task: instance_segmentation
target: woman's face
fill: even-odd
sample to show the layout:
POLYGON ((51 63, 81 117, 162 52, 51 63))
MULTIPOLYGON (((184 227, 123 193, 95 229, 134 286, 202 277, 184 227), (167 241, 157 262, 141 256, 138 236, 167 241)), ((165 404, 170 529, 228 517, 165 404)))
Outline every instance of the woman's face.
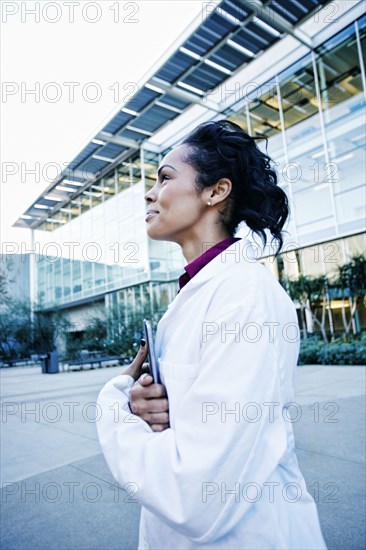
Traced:
POLYGON ((162 161, 158 171, 157 181, 154 187, 144 195, 148 205, 146 221, 148 236, 153 239, 172 241, 182 244, 186 239, 195 238, 198 234, 203 215, 207 209, 207 202, 210 190, 198 195, 195 186, 195 180, 197 173, 192 166, 183 161, 189 149, 187 145, 180 145, 167 154, 162 161), (148 214, 149 210, 153 213, 148 214))

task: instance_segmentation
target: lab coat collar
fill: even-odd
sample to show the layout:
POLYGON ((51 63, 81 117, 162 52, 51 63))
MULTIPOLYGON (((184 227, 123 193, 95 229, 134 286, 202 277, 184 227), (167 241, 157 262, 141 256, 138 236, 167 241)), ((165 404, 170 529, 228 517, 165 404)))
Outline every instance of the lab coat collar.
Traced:
POLYGON ((217 274, 227 269, 233 264, 241 262, 249 262, 253 263, 257 257, 253 246, 250 240, 245 238, 241 238, 223 251, 205 265, 192 279, 188 281, 180 291, 176 298, 191 292, 193 290, 195 290, 217 274))

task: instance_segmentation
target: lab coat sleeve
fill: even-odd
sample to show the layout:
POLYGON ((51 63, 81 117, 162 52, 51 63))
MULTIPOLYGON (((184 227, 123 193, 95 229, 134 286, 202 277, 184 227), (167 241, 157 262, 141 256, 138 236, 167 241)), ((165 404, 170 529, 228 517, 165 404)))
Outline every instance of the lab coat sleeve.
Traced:
POLYGON ((126 406, 133 383, 132 378, 122 374, 108 382, 99 394, 98 401, 102 413, 97 423, 99 440, 108 465, 114 477, 120 484, 133 483, 137 490, 136 495, 141 504, 166 523, 194 541, 204 543, 226 535, 254 504, 238 494, 249 483, 262 488, 278 464, 287 446, 286 431, 282 414, 282 400, 275 344, 264 330, 259 339, 248 333, 243 338, 243 329, 253 322, 260 326, 267 320, 259 314, 253 317, 253 309, 249 303, 247 307, 240 306, 212 321, 219 330, 203 339, 199 373, 176 408, 175 426, 162 432, 153 432, 146 422, 130 413, 126 406), (115 413, 117 406, 120 414, 117 419, 115 413))

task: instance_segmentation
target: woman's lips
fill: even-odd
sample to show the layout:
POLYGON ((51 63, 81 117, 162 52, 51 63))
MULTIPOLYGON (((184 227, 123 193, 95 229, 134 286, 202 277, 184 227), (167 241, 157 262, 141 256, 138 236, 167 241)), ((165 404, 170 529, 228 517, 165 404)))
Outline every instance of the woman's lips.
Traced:
POLYGON ((145 221, 147 221, 152 217, 159 214, 158 213, 157 211, 151 211, 149 212, 148 212, 146 216, 145 221))

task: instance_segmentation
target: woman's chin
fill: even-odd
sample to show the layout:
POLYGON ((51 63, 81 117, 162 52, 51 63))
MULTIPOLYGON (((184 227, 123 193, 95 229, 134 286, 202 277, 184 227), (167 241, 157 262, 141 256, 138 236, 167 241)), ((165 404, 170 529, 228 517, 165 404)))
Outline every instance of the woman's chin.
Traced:
POLYGON ((153 239, 154 240, 169 241, 173 241, 173 240, 170 235, 156 231, 153 229, 148 227, 146 231, 149 238, 153 239))
POLYGON ((151 227, 148 225, 146 229, 147 234, 151 239, 160 240, 164 240, 164 235, 159 234, 159 232, 153 229, 155 228, 151 227))

